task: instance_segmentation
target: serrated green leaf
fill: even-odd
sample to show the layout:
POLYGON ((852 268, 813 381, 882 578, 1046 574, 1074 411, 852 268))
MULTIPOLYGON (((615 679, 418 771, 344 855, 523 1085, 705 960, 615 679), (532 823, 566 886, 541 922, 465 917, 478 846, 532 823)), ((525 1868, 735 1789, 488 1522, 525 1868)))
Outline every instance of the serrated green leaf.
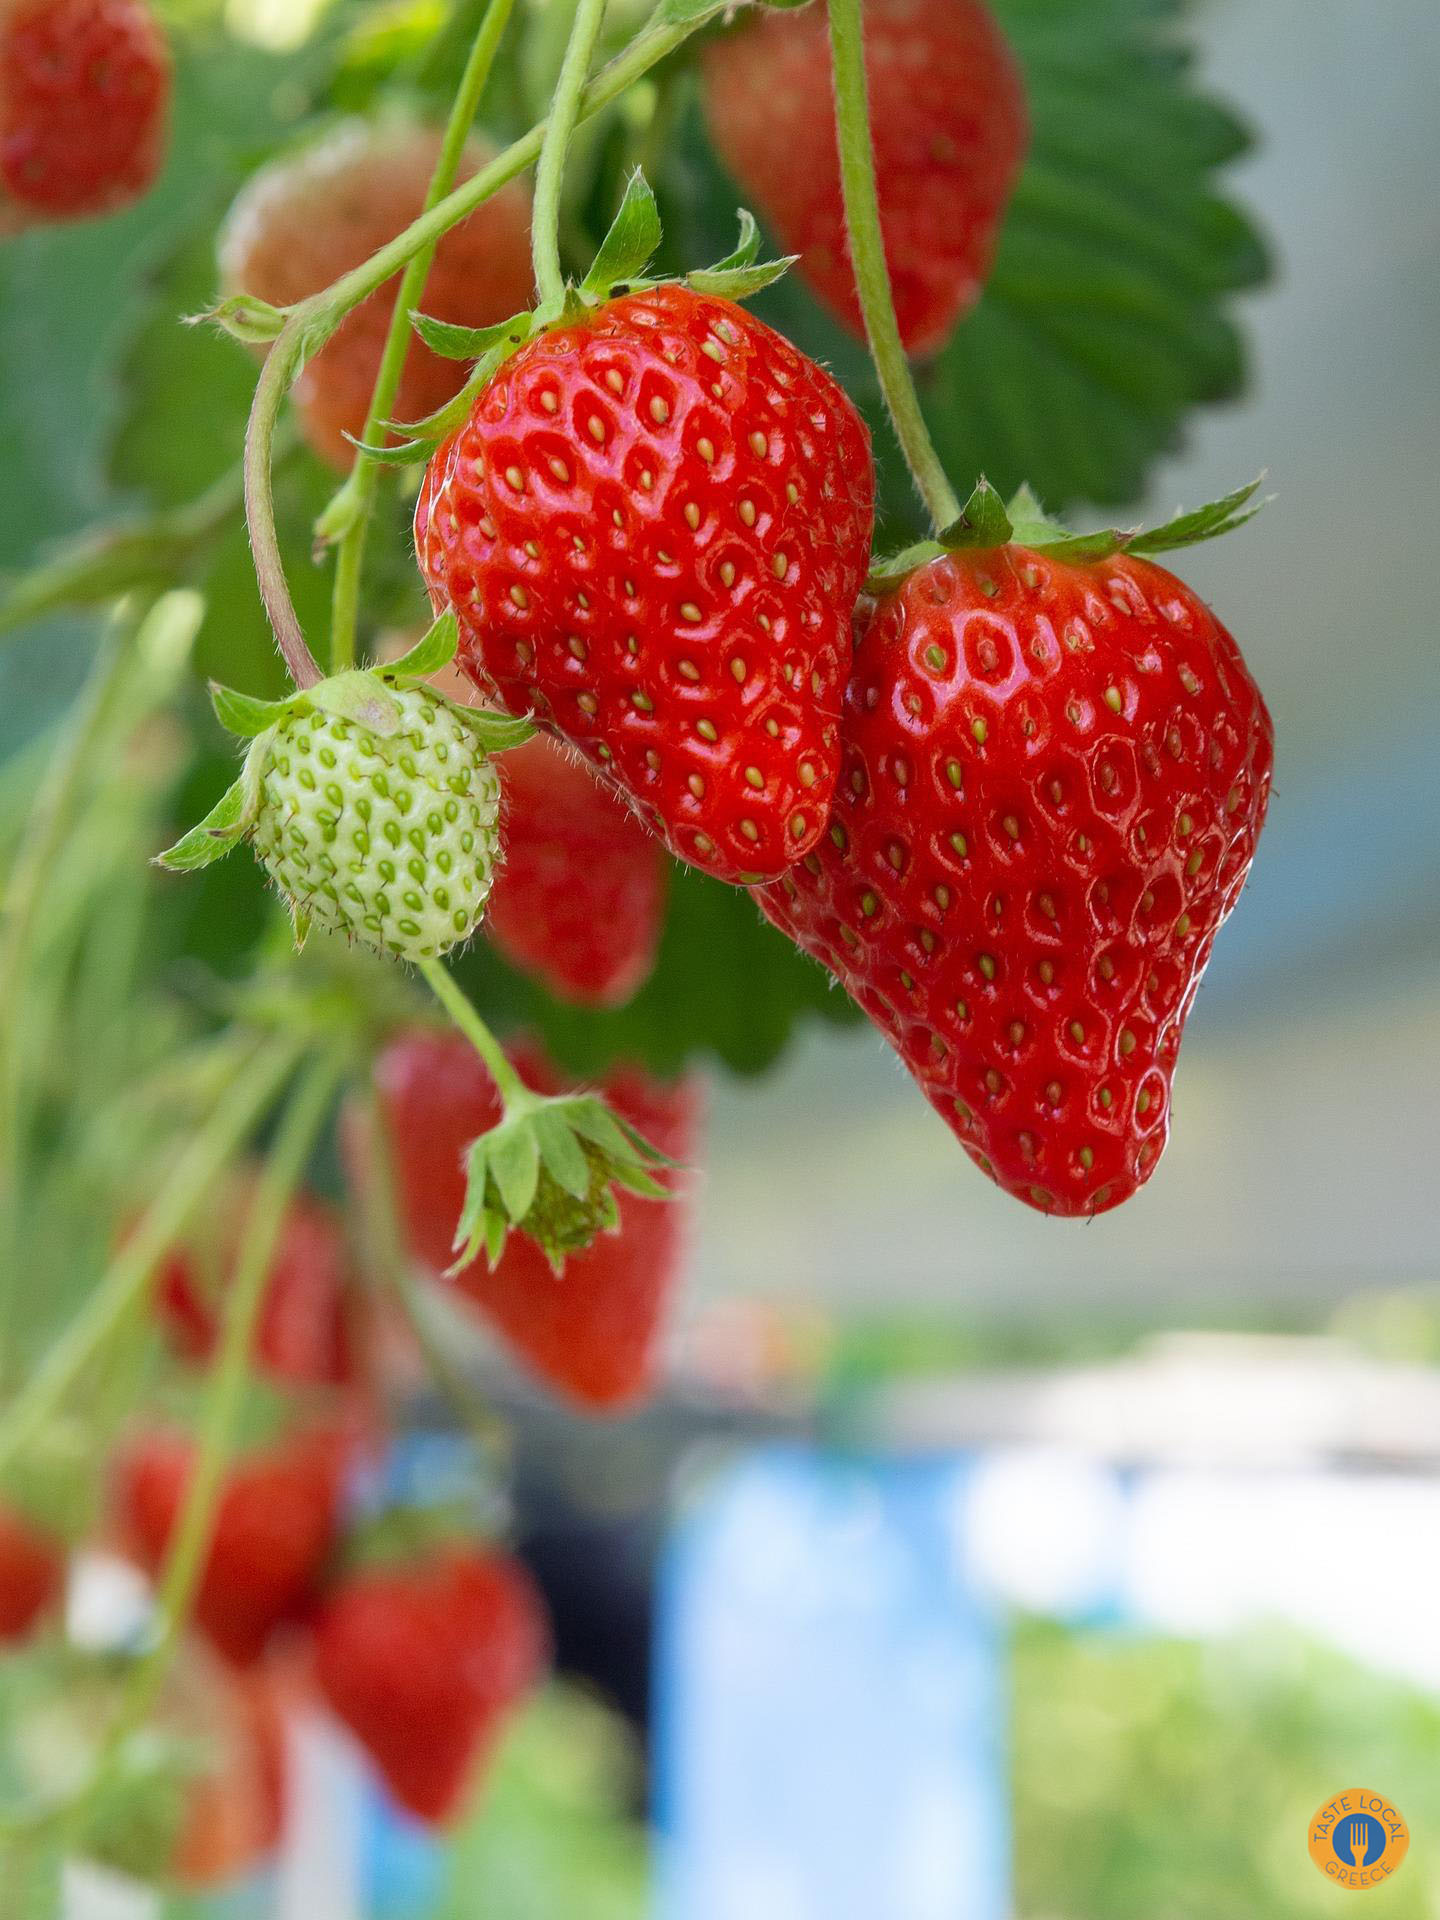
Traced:
POLYGON ((435 620, 418 644, 382 669, 386 682, 408 684, 426 679, 446 666, 454 657, 458 643, 458 624, 454 611, 448 611, 435 620))
POLYGON ((607 300, 616 287, 635 281, 660 245, 662 237, 661 223, 655 196, 639 167, 630 174, 619 208, 580 287, 581 296, 596 303, 607 300))
POLYGON ((370 670, 353 670, 326 678, 304 692, 306 704, 321 711, 354 723, 381 737, 389 737, 399 730, 403 717, 401 707, 378 673, 370 670))
POLYGON ((230 733, 243 738, 254 738, 280 721, 290 709, 291 701, 262 701, 212 681, 209 686, 212 705, 220 724, 230 733))
POLYGON ((417 311, 410 314, 412 328, 425 345, 442 357, 463 361, 476 360, 500 345, 521 341, 529 332, 530 314, 525 312, 485 327, 473 328, 445 322, 417 311))
POLYGON ((539 1142, 527 1116, 503 1121, 494 1129, 487 1155, 488 1170, 511 1222, 518 1224, 523 1222, 535 1198, 539 1180, 541 1161, 539 1142))
MULTIPOLYGON (((1244 381, 1241 337, 1232 317, 1232 296, 1265 278, 1267 253, 1249 220, 1221 196, 1215 172, 1245 150, 1247 133, 1230 113, 1198 91, 1197 69, 1185 52, 1181 0, 993 0, 993 12, 1021 61, 1032 126, 1030 153, 1005 221, 992 274, 979 302, 935 360, 916 369, 921 397, 944 466, 956 481, 984 471, 1006 496, 1025 478, 1057 510, 1082 501, 1113 507, 1138 499, 1155 458, 1173 452, 1187 418, 1198 405, 1234 395, 1244 381)), ((830 365, 865 413, 872 430, 883 504, 898 544, 922 525, 863 347, 819 309, 797 271, 762 296, 757 311, 806 352, 830 365)), ((734 186, 706 150, 697 109, 676 138, 686 153, 689 178, 657 177, 667 238, 666 264, 713 258, 723 242, 734 186)))

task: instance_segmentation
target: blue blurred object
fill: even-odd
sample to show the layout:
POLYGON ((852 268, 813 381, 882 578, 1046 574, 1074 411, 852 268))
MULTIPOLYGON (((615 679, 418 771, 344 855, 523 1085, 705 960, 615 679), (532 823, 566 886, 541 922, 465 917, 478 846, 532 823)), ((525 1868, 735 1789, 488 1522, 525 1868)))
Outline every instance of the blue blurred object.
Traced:
POLYGON ((424 1920, 435 1911, 445 1888, 447 1856, 430 1830, 395 1806, 376 1782, 367 1797, 360 1829, 363 1839, 361 1885, 364 1891, 364 1911, 371 1920, 424 1920))
POLYGON ((961 1527, 970 1463, 847 1460, 789 1447, 762 1450, 708 1488, 676 1531, 661 1578, 655 1709, 658 1908, 662 1920, 1003 1920, 1011 1908, 1004 1754, 1004 1666, 999 1625, 974 1590, 961 1527))

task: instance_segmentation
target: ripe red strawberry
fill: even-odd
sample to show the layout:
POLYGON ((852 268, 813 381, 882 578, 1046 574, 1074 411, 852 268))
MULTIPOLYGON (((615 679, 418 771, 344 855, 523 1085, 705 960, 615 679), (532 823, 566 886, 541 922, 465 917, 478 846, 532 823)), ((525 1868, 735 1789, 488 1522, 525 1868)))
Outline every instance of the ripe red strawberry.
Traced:
MULTIPOLYGON (((301 1193, 287 1209, 268 1276, 255 1344, 257 1366, 280 1380, 309 1385, 345 1385, 354 1378, 354 1358, 346 1308, 354 1293, 354 1274, 341 1218, 321 1200, 301 1193)), ((156 1275, 154 1298, 175 1348, 188 1360, 203 1362, 213 1354, 219 1334, 221 1294, 230 1283, 245 1229, 254 1181, 243 1179, 221 1199, 217 1217, 211 1222, 210 1244, 175 1249, 156 1275)))
POLYGON ((65 1576, 65 1555, 60 1545, 14 1508, 0 1504, 0 1644, 23 1640, 39 1620, 59 1599, 65 1576))
POLYGON ((348 1576, 331 1594, 317 1625, 317 1671, 330 1705, 367 1749, 396 1801, 422 1820, 440 1825, 458 1811, 506 1717, 536 1684, 546 1664, 548 1642, 542 1602, 523 1567, 506 1555, 455 1550, 438 1553, 419 1565, 376 1567, 348 1576))
MULTIPOLYGON (((234 1467, 225 1483, 195 1610, 196 1622, 219 1652, 240 1667, 258 1660, 275 1628, 302 1617, 315 1597, 322 1571, 335 1543, 349 1445, 333 1428, 299 1432, 234 1467)), ((185 1434, 159 1430, 141 1436, 120 1458, 117 1492, 120 1522, 139 1563, 153 1575, 161 1566, 193 1472, 194 1444, 185 1434)))
MULTIPOLYGON (((653 1384, 658 1336, 666 1304, 682 1263, 689 1218, 683 1185, 674 1199, 656 1202, 627 1192, 619 1199, 620 1227, 569 1258, 558 1278, 535 1243, 522 1234, 511 1235, 495 1269, 475 1260, 452 1284, 494 1324, 521 1359, 548 1384, 584 1408, 614 1410, 643 1396, 653 1384)), ((414 1031, 395 1039, 376 1062, 376 1081, 390 1134, 405 1231, 412 1254, 438 1275, 449 1267, 465 1189, 462 1155, 471 1140, 496 1122, 501 1107, 490 1075, 459 1035, 414 1031)), ((700 1102, 693 1080, 668 1086, 630 1068, 611 1073, 600 1091, 617 1112, 673 1160, 685 1161, 693 1151, 700 1102)), ((523 1078, 539 1092, 557 1091, 560 1078, 535 1050, 525 1047, 511 1055, 523 1078)))
POLYGON ((827 838, 801 868, 758 894, 766 915, 833 972, 886 1035, 972 1158, 1005 1190, 1045 1212, 1086 1216, 1120 1204, 1150 1175, 1168 1136, 1171 1078, 1185 1020, 1218 928, 1240 895, 1265 813, 1274 750, 1270 717, 1233 640, 1193 592, 1159 566, 1129 556, 1077 563, 1020 545, 953 552, 922 566, 877 600, 863 628, 846 702, 844 770, 827 838))
MULTIPOLYGON (((252 178, 235 204, 220 243, 220 270, 227 292, 242 290, 281 306, 306 298, 365 260, 420 214, 442 141, 439 131, 401 121, 380 127, 352 122, 297 157, 277 161, 252 178)), ((519 182, 510 184, 442 239, 427 282, 425 310, 438 319, 473 328, 493 324, 527 307, 531 298, 528 191, 519 182)), ((341 470, 351 466, 355 450, 345 435, 360 437, 394 306, 398 277, 349 314, 338 331, 303 372, 295 392, 307 438, 317 453, 341 470)), ((467 377, 465 367, 412 340, 394 413, 401 420, 422 419, 454 397, 467 377)), ((476 138, 470 142, 460 177, 468 179, 491 155, 487 145, 476 138)))
POLYGON ((625 807, 564 749, 540 735, 520 748, 506 753, 498 761, 504 799, 503 832, 504 861, 490 897, 484 925, 491 942, 514 966, 538 980, 556 998, 582 1006, 613 1007, 630 1000, 653 971, 664 917, 666 862, 662 848, 625 807))
POLYGON ((106 213, 134 201, 148 189, 160 168, 172 75, 167 45, 147 0, 0 0, 0 233, 38 222, 54 222, 106 213))
POLYGON ((438 611, 451 604, 460 620, 460 664, 511 713, 530 714, 578 747, 680 857, 727 881, 778 875, 822 833, 838 765, 838 707, 851 653, 850 618, 867 563, 874 491, 867 432, 852 405, 829 375, 737 305, 674 283, 622 298, 529 340, 487 381, 463 426, 432 458, 415 516, 419 560, 438 611))
MULTIPOLYGON (((901 338, 910 354, 934 354, 976 300, 989 272, 1000 225, 1028 143, 1028 121, 1021 74, 1014 55, 982 0, 865 0, 865 50, 881 225, 901 338)), ((749 200, 761 210, 784 250, 801 254, 799 270, 825 306, 862 339, 864 331, 849 258, 833 113, 826 9, 820 5, 785 11, 766 9, 706 45, 702 62, 705 113, 713 144, 749 200)))

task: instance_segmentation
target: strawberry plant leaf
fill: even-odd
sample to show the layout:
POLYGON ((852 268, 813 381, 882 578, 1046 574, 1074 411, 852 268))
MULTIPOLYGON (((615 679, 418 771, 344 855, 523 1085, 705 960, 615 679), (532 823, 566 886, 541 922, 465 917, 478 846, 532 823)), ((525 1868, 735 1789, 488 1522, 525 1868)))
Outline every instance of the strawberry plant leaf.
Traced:
MULTIPOLYGON (((1006 218, 992 275, 978 303, 934 360, 916 368, 921 399, 944 466, 957 484, 982 471, 1006 498, 1025 479, 1052 507, 1123 505, 1140 497, 1152 462, 1173 450, 1196 407, 1235 396, 1244 382, 1244 352, 1231 309, 1234 296, 1262 282, 1268 270, 1267 249, 1249 219, 1224 194, 1217 176, 1249 146, 1248 132, 1228 110, 1203 93, 1178 32, 1183 0, 992 0, 994 13, 1022 64, 1032 126, 1030 151, 1006 218)), ((883 509, 897 545, 922 524, 862 345, 825 316, 796 272, 760 296, 756 311, 830 367, 865 411, 874 436, 883 509)), ((686 152, 687 167, 657 174, 668 266, 716 256, 735 188, 708 150, 698 109, 691 107, 676 143, 686 152)))

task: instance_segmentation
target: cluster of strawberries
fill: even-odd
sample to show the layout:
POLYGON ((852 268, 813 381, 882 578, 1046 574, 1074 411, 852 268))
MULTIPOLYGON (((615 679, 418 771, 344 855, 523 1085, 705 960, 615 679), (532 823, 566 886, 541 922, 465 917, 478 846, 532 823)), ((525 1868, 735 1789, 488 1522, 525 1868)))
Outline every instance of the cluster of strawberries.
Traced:
MULTIPOLYGON (((499 1545, 478 1541, 463 1517, 385 1512, 372 1522, 353 1518, 354 1490, 384 1446, 379 1389, 412 1373, 401 1324, 386 1324, 361 1282, 341 1212, 307 1192, 289 1205, 267 1275, 253 1352, 256 1371, 279 1391, 280 1428, 231 1466, 220 1493, 191 1620, 207 1651, 189 1655, 185 1685, 218 1697, 225 1752, 195 1783, 168 1870, 186 1885, 220 1884, 275 1847, 284 1811, 284 1720, 302 1705, 324 1705, 353 1731, 397 1803, 426 1823, 445 1824, 469 1801, 502 1726, 543 1676, 550 1641, 542 1601, 522 1565, 499 1545)), ((445 1282, 460 1309, 482 1313, 529 1368, 571 1404, 591 1411, 628 1404, 653 1382, 656 1332, 684 1232, 685 1204, 625 1196, 619 1229, 570 1261, 563 1288, 532 1243, 516 1235, 493 1269, 480 1262, 445 1282)), ((418 1029, 395 1037, 374 1067, 379 1114, 389 1136, 408 1257, 440 1281, 448 1268, 463 1196, 462 1149, 494 1119, 495 1087, 460 1037, 418 1029)), ((196 1467, 196 1442, 182 1428, 156 1422, 130 1433, 112 1459, 101 1544, 157 1575, 165 1563, 196 1467)), ((155 1313, 178 1360, 200 1366, 212 1358, 254 1183, 238 1176, 192 1241, 174 1250, 154 1279, 155 1313)), ((61 1602, 69 1551, 43 1520, 13 1500, 0 1504, 0 1642, 14 1645, 41 1631, 61 1602)), ((615 1108, 682 1160, 693 1147, 696 1092, 621 1071, 604 1089, 615 1108)), ((373 1139, 358 1107, 346 1113, 341 1133, 355 1184, 379 1178, 373 1139)), ((553 1084, 553 1069, 531 1048, 515 1055, 530 1084, 553 1084)))

